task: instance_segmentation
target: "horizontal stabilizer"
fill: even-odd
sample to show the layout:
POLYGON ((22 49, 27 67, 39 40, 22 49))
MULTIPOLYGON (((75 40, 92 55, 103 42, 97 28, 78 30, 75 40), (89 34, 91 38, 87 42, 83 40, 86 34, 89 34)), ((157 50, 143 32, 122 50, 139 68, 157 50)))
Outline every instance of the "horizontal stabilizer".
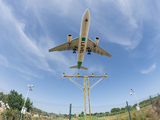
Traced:
POLYGON ((69 67, 72 68, 78 68, 78 66, 71 66, 73 67, 69 67))
MULTIPOLYGON (((82 66, 79 68, 82 69, 88 70, 89 69, 82 66)), ((78 68, 78 66, 71 66, 73 67, 69 67, 72 68, 78 68)))
POLYGON ((89 69, 82 66, 79 68, 82 69, 88 70, 89 69))

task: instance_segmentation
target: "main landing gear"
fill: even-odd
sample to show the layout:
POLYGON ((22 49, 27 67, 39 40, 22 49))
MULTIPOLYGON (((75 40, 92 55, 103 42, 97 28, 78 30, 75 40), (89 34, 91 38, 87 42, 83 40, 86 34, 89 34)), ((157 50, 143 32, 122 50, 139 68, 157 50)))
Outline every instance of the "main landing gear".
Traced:
POLYGON ((73 53, 76 53, 76 49, 73 49, 73 53))
POLYGON ((91 55, 91 50, 88 50, 88 55, 91 55))

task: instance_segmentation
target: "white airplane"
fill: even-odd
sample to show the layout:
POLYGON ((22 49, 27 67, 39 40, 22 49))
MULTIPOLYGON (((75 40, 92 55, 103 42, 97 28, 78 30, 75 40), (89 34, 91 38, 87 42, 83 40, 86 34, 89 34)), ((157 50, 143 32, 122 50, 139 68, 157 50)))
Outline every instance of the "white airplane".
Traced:
POLYGON ((91 53, 89 52, 93 52, 98 54, 103 55, 110 57, 112 56, 107 52, 97 45, 99 41, 99 39, 100 38, 96 37, 94 42, 90 39, 88 37, 88 33, 89 29, 90 19, 89 10, 87 9, 84 14, 82 20, 81 26, 80 37, 74 38, 72 41, 72 36, 70 33, 68 36, 68 42, 67 42, 63 44, 53 48, 49 50, 49 52, 56 51, 60 51, 73 50, 73 53, 77 53, 75 52, 78 51, 78 65, 71 67, 69 68, 73 68, 84 69, 88 70, 88 69, 82 66, 81 66, 83 61, 85 52, 87 51, 90 56, 91 53))

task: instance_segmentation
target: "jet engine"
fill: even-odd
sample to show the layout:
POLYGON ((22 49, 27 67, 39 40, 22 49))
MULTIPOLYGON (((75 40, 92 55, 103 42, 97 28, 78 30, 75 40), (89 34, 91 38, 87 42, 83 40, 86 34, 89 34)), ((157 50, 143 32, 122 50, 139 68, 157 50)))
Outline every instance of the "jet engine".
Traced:
POLYGON ((70 33, 68 36, 68 42, 70 43, 72 39, 72 35, 70 33))
POLYGON ((94 42, 96 46, 98 44, 99 40, 99 39, 100 38, 96 37, 94 42))

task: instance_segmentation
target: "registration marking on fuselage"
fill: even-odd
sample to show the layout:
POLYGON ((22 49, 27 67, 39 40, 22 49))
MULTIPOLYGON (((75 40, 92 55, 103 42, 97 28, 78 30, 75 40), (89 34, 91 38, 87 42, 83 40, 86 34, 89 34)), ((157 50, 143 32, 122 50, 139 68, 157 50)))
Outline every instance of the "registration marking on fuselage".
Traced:
POLYGON ((83 53, 84 52, 85 42, 85 38, 82 38, 81 46, 80 53, 83 53))

